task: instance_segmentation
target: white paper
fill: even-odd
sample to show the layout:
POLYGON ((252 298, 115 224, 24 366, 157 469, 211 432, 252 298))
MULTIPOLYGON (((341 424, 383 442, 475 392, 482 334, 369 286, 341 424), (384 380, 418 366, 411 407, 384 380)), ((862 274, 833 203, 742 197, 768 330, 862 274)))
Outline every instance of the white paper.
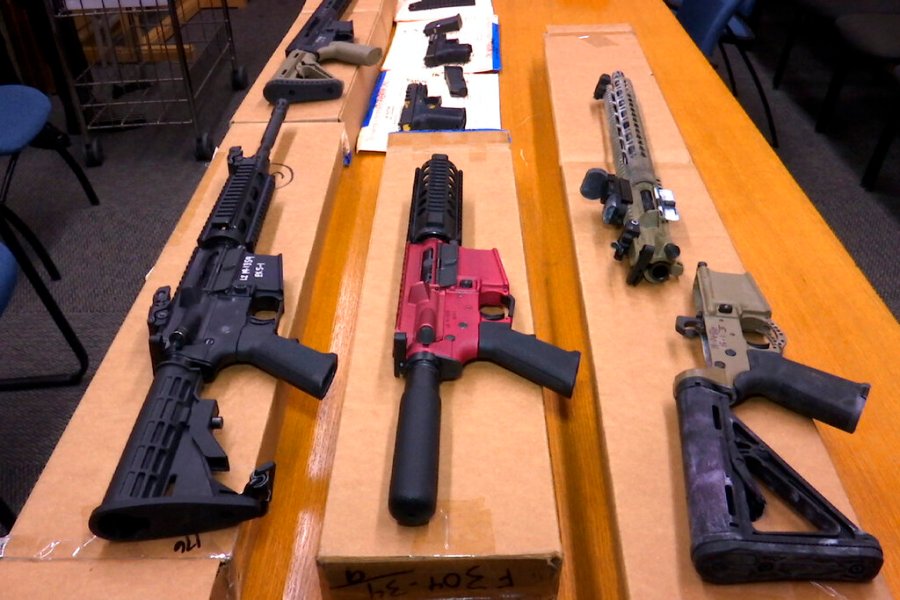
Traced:
POLYGON ((357 151, 386 152, 389 134, 400 130, 399 122, 405 99, 407 86, 411 83, 425 83, 428 87, 428 96, 441 96, 441 107, 466 107, 466 130, 485 129, 501 129, 499 97, 499 75, 494 73, 465 74, 468 96, 463 98, 451 97, 441 69, 423 69, 417 72, 395 70, 382 72, 380 83, 374 91, 374 103, 366 122, 360 131, 357 143, 357 151))

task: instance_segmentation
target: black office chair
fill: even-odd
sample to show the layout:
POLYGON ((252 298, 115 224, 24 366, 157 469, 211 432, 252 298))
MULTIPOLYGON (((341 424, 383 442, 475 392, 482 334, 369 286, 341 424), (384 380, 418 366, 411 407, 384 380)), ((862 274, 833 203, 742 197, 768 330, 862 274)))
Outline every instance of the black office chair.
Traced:
POLYGON ((840 17, 852 14, 883 14, 900 13, 900 0, 795 0, 796 10, 794 17, 788 28, 788 36, 778 58, 773 78, 773 87, 777 89, 782 83, 789 59, 798 37, 806 22, 818 23, 828 29, 830 34, 833 34, 832 28, 835 21, 840 17))
POLYGON ((738 19, 740 15, 739 10, 750 16, 755 5, 755 0, 682 0, 675 14, 679 21, 703 53, 710 59, 716 47, 720 48, 731 82, 733 94, 737 92, 732 70, 723 44, 734 45, 738 50, 754 83, 763 106, 771 136, 771 146, 777 147, 777 135, 770 106, 757 74, 747 54, 747 48, 754 38, 747 21, 738 19))
MULTIPOLYGON (((13 175, 21 152, 29 146, 56 150, 74 172, 92 204, 99 204, 99 200, 82 170, 67 151, 69 138, 48 122, 51 106, 48 97, 34 88, 18 85, 0 86, 0 156, 10 156, 0 190, 0 240, 4 243, 15 263, 29 281, 77 359, 79 367, 74 371, 0 379, 0 390, 15 390, 74 384, 80 381, 88 367, 88 356, 83 346, 32 263, 20 240, 27 242, 43 264, 52 280, 58 280, 60 275, 49 254, 33 232, 12 210, 7 203, 13 175)), ((9 293, 10 280, 3 281, 9 293)))
POLYGON ((835 22, 835 28, 847 51, 843 53, 836 63, 829 86, 818 116, 815 128, 819 133, 825 131, 830 123, 841 90, 848 74, 855 68, 873 66, 877 68, 891 67, 900 63, 900 14, 853 14, 838 18, 835 22))
MULTIPOLYGON (((895 106, 888 118, 888 119, 865 169, 861 184, 865 189, 870 190, 874 188, 879 173, 892 143, 900 131, 900 107, 895 106)), ((892 74, 894 81, 897 85, 898 90, 900 90, 900 66, 897 66, 893 69, 892 74)))

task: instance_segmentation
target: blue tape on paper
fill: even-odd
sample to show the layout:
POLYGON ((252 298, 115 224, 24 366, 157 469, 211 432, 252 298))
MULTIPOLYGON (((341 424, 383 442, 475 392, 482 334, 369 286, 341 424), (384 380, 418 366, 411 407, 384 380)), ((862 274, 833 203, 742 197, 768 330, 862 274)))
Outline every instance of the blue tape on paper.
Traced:
POLYGON ((492 23, 492 64, 493 70, 498 72, 502 69, 500 53, 500 42, 499 23, 492 23))
POLYGON ((369 125, 379 94, 381 88, 387 71, 381 71, 375 83, 370 99, 367 112, 364 119, 362 126, 365 127, 369 125))

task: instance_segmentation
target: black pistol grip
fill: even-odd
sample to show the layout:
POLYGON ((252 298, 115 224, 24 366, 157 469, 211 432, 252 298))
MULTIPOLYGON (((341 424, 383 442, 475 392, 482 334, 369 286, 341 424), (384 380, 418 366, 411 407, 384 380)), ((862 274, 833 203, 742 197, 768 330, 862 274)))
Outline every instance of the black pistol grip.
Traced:
POLYGON ((493 362, 534 383, 540 385, 566 397, 571 397, 579 367, 581 354, 577 351, 567 351, 529 335, 512 330, 510 325, 505 323, 482 322, 479 327, 479 339, 478 358, 493 362))
POLYGON ((106 539, 120 541, 153 539, 223 528, 266 513, 268 500, 238 494, 219 483, 212 476, 212 471, 228 471, 228 459, 211 432, 218 425, 216 401, 197 398, 197 391, 203 380, 200 371, 172 362, 159 364, 152 384, 102 503, 92 511, 88 526, 95 535, 106 539))
POLYGON ((283 338, 272 332, 268 325, 248 325, 244 329, 238 344, 236 361, 251 364, 272 375, 289 383, 304 392, 321 399, 327 394, 337 369, 337 355, 333 353, 321 353, 300 343, 294 339, 283 338))
POLYGON ((800 414, 852 433, 857 425, 866 401, 870 386, 864 383, 857 383, 787 359, 777 352, 750 349, 748 353, 750 369, 736 376, 734 382, 738 401, 755 396, 762 396, 800 414))
POLYGON ((421 359, 410 363, 405 374, 405 390, 401 397, 389 493, 389 511, 401 526, 415 526, 427 524, 436 511, 440 441, 441 401, 439 392, 440 370, 435 360, 421 359))

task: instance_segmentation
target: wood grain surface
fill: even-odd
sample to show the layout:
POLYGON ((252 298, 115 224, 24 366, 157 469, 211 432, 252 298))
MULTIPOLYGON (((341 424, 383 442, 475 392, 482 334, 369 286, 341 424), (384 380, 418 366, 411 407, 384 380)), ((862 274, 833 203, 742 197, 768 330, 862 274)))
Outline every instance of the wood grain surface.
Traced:
MULTIPOLYGON (((503 71, 500 76, 502 123, 510 132, 537 335, 565 347, 588 347, 558 161, 543 50, 543 34, 548 24, 631 23, 695 162, 747 270, 753 273, 790 340, 787 357, 873 386, 857 433, 851 435, 821 426, 820 430, 863 528, 880 538, 886 557, 883 573, 895 595, 900 593, 900 475, 900 422, 894 402, 900 397, 900 326, 764 139, 660 0, 551 0, 527 3, 493 0, 501 25, 503 71)), ((279 487, 268 516, 262 519, 242 583, 244 598, 315 598, 320 596, 315 560, 337 431, 343 382, 340 377, 321 405, 285 388, 288 406, 278 445, 279 487)), ((547 392, 545 401, 565 560, 560 598, 624 598, 606 489, 607 485, 593 375, 582 368, 574 397, 566 402, 547 392)), ((308 345, 345 354, 349 348, 367 248, 373 213, 384 157, 358 154, 343 174, 316 277, 294 332, 308 345)), ((597 77, 585 64, 585 77, 597 77)))

